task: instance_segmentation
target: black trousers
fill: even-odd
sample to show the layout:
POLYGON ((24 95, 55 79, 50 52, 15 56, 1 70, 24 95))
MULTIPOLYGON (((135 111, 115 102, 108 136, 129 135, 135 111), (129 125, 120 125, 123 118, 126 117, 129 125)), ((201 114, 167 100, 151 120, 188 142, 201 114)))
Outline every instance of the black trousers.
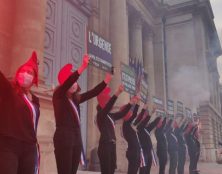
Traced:
POLYGON ((189 169, 189 173, 191 174, 195 174, 195 172, 197 169, 197 164, 199 160, 200 152, 200 146, 196 146, 195 144, 189 144, 188 147, 188 152, 190 160, 189 169))
POLYGON ((196 150, 195 154, 195 158, 194 163, 195 170, 197 170, 197 165, 199 160, 200 154, 200 144, 197 140, 195 143, 195 148, 196 146, 195 150, 196 150))
POLYGON ((198 161, 199 161, 200 153, 200 145, 198 142, 197 144, 195 143, 191 146, 190 147, 189 151, 188 149, 190 159, 190 163, 189 168, 190 174, 196 174, 198 161))
POLYGON ((100 163, 101 173, 102 174, 114 174, 116 167, 116 144, 112 142, 108 142, 106 143, 100 143, 98 149, 98 155, 100 163))
POLYGON ((126 156, 128 160, 128 172, 126 173, 131 174, 137 174, 138 171, 140 166, 140 149, 139 147, 135 147, 135 149, 128 149, 126 153, 126 156))
POLYGON ((76 174, 77 172, 80 160, 82 147, 81 145, 68 146, 64 146, 62 143, 58 143, 54 142, 55 152, 54 150, 56 161, 57 166, 58 174, 76 174))
POLYGON ((189 173, 192 174, 194 169, 195 169, 195 151, 193 146, 194 145, 190 143, 189 145, 188 143, 188 152, 190 160, 189 167, 189 173))
POLYGON ((37 149, 35 144, 29 144, 25 142, 20 141, 13 138, 7 137, 0 137, 0 173, 5 174, 34 174, 35 172, 35 165, 37 158, 37 149))
POLYGON ((159 161, 159 174, 165 174, 165 170, 167 162, 167 149, 160 149, 162 150, 157 150, 157 154, 159 161))
POLYGON ((178 174, 184 174, 184 169, 186 158, 186 146, 180 146, 178 152, 178 165, 177 170, 178 174))
POLYGON ((176 174, 176 172, 178 161, 178 151, 170 151, 168 152, 169 154, 170 163, 169 170, 169 174, 176 174))
POLYGON ((146 166, 145 167, 141 167, 140 170, 139 174, 150 174, 150 172, 152 165, 152 158, 151 149, 145 148, 143 148, 143 152, 145 160, 146 166))

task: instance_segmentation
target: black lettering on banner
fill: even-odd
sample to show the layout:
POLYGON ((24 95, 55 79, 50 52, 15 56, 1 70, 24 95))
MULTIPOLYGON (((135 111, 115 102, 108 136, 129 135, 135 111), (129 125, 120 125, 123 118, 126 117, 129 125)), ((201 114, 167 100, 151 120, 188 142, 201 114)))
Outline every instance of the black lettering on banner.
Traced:
POLYGON ((112 72, 112 48, 111 43, 107 41, 93 31, 88 31, 88 53, 92 61, 92 65, 107 72, 112 72))
POLYGON ((126 92, 132 95, 135 95, 136 91, 136 77, 135 73, 133 69, 127 65, 123 63, 121 63, 121 79, 123 86, 124 84, 125 90, 126 92))
POLYGON ((153 97, 153 102, 156 106, 156 114, 157 116, 161 116, 164 117, 165 116, 164 107, 163 100, 158 98, 154 96, 153 97))

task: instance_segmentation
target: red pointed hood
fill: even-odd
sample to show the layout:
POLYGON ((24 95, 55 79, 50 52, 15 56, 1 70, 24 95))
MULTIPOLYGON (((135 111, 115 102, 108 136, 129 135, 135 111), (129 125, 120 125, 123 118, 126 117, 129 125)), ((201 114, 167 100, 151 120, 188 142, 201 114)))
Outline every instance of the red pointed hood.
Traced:
POLYGON ((20 71, 24 66, 27 66, 32 67, 35 74, 34 76, 33 83, 34 84, 37 86, 38 86, 38 64, 37 55, 35 51, 33 51, 31 56, 26 63, 25 63, 18 68, 15 75, 15 81, 16 79, 17 78, 20 71))
POLYGON ((61 86, 69 77, 72 73, 73 65, 71 64, 67 64, 65 65, 61 68, 61 69, 58 74, 58 81, 61 86))
MULTIPOLYGON (((124 119, 123 117, 124 121, 126 121, 130 119, 132 117, 134 108, 136 106, 131 107, 131 108, 128 112, 124 117, 124 119)), ((121 107, 120 110, 121 111, 127 106, 125 105, 121 107)))
POLYGON ((100 106, 100 107, 104 108, 106 104, 110 99, 111 98, 110 95, 111 89, 108 87, 107 87, 97 96, 97 100, 100 106))

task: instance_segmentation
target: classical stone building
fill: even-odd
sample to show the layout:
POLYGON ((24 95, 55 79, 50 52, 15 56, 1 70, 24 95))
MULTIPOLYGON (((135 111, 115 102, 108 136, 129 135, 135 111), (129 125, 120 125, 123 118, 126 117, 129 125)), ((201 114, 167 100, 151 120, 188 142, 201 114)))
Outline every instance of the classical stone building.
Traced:
MULTIPOLYGON (((40 64, 40 85, 38 89, 33 89, 40 98, 41 102, 41 117, 38 130, 38 137, 41 148, 41 174, 56 174, 56 166, 54 158, 53 137, 55 125, 51 100, 53 87, 57 85, 57 74, 60 68, 66 63, 73 63, 76 69, 80 64, 82 57, 86 50, 86 31, 87 27, 96 32, 104 38, 112 43, 113 64, 115 68, 115 74, 111 86, 114 90, 120 83, 120 62, 128 64, 130 56, 141 61, 148 75, 149 91, 149 99, 155 96, 163 100, 166 108, 167 98, 176 101, 181 101, 188 107, 199 112, 202 122, 202 160, 215 161, 216 155, 217 141, 222 138, 222 123, 219 87, 219 78, 216 66, 216 59, 221 53, 221 49, 214 23, 212 9, 208 0, 37 0, 1 0, 0 5, 0 70, 10 78, 14 73, 17 67, 25 61, 33 49, 37 50, 40 64)), ((99 135, 95 122, 96 106, 98 102, 94 99, 81 106, 81 122, 83 142, 91 168, 96 166, 95 150, 98 144, 99 135)), ((104 72, 91 66, 81 77, 79 82, 83 91, 91 88, 104 78, 104 72)), ((118 171, 126 171, 127 161, 125 157, 126 143, 122 137, 120 120, 116 125, 118 164, 118 171)), ((125 94, 120 97, 117 103, 119 105, 130 98, 125 94)))

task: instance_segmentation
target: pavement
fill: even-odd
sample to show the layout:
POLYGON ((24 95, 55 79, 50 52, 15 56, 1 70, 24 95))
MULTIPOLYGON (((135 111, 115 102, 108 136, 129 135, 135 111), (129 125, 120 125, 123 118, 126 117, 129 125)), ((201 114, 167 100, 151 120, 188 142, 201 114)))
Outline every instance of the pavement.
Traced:
MULTIPOLYGON (((199 163, 198 166, 199 171, 200 169, 200 174, 222 174, 222 164, 212 163, 199 163)), ((96 172, 84 171, 78 171, 77 174, 100 174, 100 172, 96 172)), ((156 167, 152 166, 151 173, 149 174, 158 174, 158 167, 156 167)), ((188 169, 188 164, 189 166, 188 162, 185 167, 185 174, 189 174, 188 169)), ((115 174, 123 174, 125 173, 115 172, 115 174)), ((166 174, 168 174, 168 165, 167 167, 166 174)))

